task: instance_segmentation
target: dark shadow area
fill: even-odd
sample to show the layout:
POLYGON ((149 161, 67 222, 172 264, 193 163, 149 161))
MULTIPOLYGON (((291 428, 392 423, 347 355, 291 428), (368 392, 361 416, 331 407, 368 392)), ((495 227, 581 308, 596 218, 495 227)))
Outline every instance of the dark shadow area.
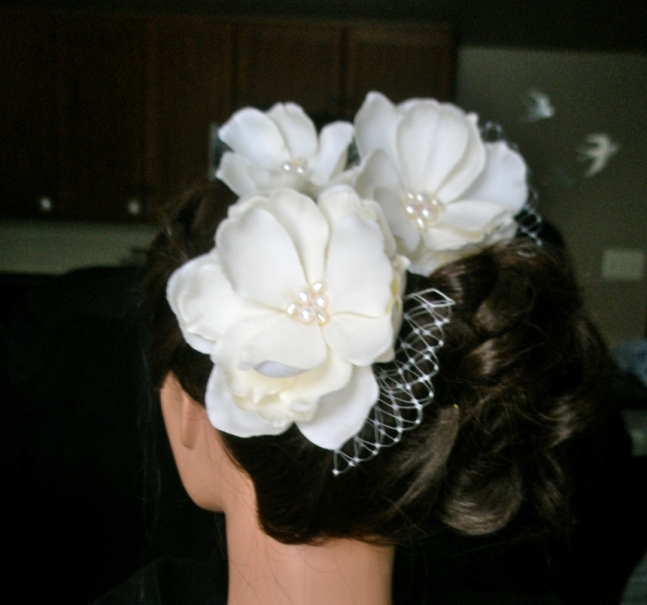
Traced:
MULTIPOLYGON (((136 590, 149 584, 162 594, 162 603, 187 603, 177 594, 193 594, 191 603, 218 603, 226 587, 223 518, 195 508, 182 488, 165 435, 158 402, 148 383, 145 358, 146 337, 141 314, 141 270, 128 267, 79 270, 60 277, 4 276, 0 279, 0 372, 3 384, 2 461, 7 549, 11 555, 5 569, 7 591, 30 603, 58 596, 70 605, 87 603, 129 578, 140 568, 148 566, 125 590, 136 590), (37 581, 25 582, 26 569, 37 570, 37 581), (211 589, 218 583, 219 597, 211 589)), ((645 458, 629 458, 629 439, 616 408, 594 433, 572 443, 572 471, 576 478, 575 505, 578 523, 569 539, 551 543, 513 542, 514 527, 488 537, 468 538, 448 530, 400 548, 396 560, 395 603, 581 603, 618 604, 625 581, 647 545, 647 498, 641 491, 647 480, 645 458)), ((631 406, 645 404, 631 384, 617 389, 631 406)))

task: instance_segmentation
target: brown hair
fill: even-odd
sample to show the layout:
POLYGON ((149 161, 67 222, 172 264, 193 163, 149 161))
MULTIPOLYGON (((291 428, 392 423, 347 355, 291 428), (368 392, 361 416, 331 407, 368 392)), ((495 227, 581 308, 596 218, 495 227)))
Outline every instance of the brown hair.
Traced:
MULTIPOLYGON (((294 426, 282 435, 247 438, 221 434, 232 459, 250 476, 255 486, 260 523, 267 534, 284 543, 316 543, 329 538, 347 537, 371 541, 397 542, 412 533, 431 531, 441 523, 471 535, 498 531, 522 511, 534 530, 568 526, 568 475, 564 443, 587 427, 608 398, 610 366, 605 346, 584 314, 569 262, 563 252, 521 238, 494 245, 478 254, 440 268, 429 277, 409 276, 408 292, 435 287, 455 301, 451 320, 445 327, 445 344, 439 351, 440 374, 434 378, 435 400, 424 411, 422 425, 406 434, 398 445, 382 450, 378 456, 337 477, 333 476, 333 453, 314 446, 294 426)), ((150 330, 150 370, 155 386, 160 387, 168 371, 174 373, 187 393, 203 404, 205 387, 213 365, 208 357, 191 349, 184 341, 164 294, 170 274, 191 258, 207 252, 214 246, 214 232, 228 209, 223 188, 217 184, 196 188, 167 210, 163 230, 148 253, 147 308, 150 330)))

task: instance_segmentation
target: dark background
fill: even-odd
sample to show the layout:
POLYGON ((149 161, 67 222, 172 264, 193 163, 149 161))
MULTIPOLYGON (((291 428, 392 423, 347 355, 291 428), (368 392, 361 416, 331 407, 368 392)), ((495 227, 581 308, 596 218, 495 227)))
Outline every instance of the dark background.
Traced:
POLYGON ((37 0, 8 1, 3 0, 0 5, 51 10, 73 10, 186 13, 267 16, 300 16, 411 21, 444 21, 450 23, 459 36, 458 44, 550 49, 647 52, 647 2, 643 0, 480 0, 207 0, 37 0))

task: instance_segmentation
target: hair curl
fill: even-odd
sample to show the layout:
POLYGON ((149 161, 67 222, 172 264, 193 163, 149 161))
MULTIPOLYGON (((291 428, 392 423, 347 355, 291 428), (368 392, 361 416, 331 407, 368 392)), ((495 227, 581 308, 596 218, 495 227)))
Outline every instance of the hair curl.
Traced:
MULTIPOLYGON (((422 425, 406 434, 398 445, 382 450, 378 456, 335 478, 332 452, 318 448, 305 439, 295 426, 282 435, 241 438, 222 433, 221 437, 234 462, 251 477, 256 491, 260 523, 267 534, 284 543, 316 543, 332 538, 349 538, 388 543, 404 539, 413 533, 430 532, 442 524, 473 536, 498 531, 516 517, 527 519, 525 531, 553 530, 569 526, 569 480, 564 445, 571 437, 586 430, 608 399, 611 366, 604 344, 582 311, 582 301, 567 258, 562 251, 521 238, 495 245, 475 255, 440 268, 429 277, 409 276, 407 292, 436 288, 455 300, 451 320, 445 327, 445 345, 437 352, 441 370, 434 380, 436 392, 433 403, 424 410, 422 425)), ((215 229, 228 210, 225 190, 216 184, 194 189, 167 209, 164 228, 149 252, 146 307, 150 330, 150 371, 155 385, 160 388, 167 373, 173 372, 187 393, 203 404, 206 384, 213 365, 209 357, 193 350, 185 343, 165 295, 167 279, 184 262, 213 248, 215 229)))

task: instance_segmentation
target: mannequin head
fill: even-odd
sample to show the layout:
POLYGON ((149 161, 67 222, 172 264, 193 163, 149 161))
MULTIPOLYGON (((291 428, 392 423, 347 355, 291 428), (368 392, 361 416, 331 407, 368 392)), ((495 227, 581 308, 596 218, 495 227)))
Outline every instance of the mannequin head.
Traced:
POLYGON ((172 396, 163 408, 178 465, 190 495, 201 507, 226 509, 219 496, 222 484, 193 485, 186 469, 194 464, 183 450, 200 447, 221 471, 223 484, 251 487, 256 498, 259 523, 266 533, 282 543, 316 544, 336 537, 390 544, 420 531, 429 532, 442 523, 471 535, 496 531, 516 517, 524 517, 524 527, 534 532, 568 523, 567 478, 562 459, 568 439, 585 428, 607 397, 608 363, 604 346, 581 310, 581 300, 566 257, 559 251, 526 239, 511 239, 439 268, 428 277, 409 276, 407 291, 436 287, 456 302, 438 357, 441 371, 434 380, 435 400, 425 411, 421 425, 403 437, 401 442, 340 476, 333 476, 332 452, 311 444, 294 426, 280 435, 243 438, 215 431, 201 411, 212 361, 186 344, 165 296, 169 275, 189 260, 212 249, 214 232, 227 211, 219 185, 207 185, 189 193, 168 211, 166 222, 149 255, 147 303, 151 334, 151 372, 156 385, 172 396), (186 416, 186 422, 169 423, 170 413, 186 416), (203 432, 215 438, 203 440, 203 432))
POLYGON ((241 500, 246 499, 253 503, 253 487, 249 478, 234 463, 225 449, 219 434, 210 423, 204 406, 192 399, 182 388, 173 374, 168 373, 160 391, 160 400, 167 433, 181 479, 191 499, 200 507, 208 510, 225 512, 241 500))

